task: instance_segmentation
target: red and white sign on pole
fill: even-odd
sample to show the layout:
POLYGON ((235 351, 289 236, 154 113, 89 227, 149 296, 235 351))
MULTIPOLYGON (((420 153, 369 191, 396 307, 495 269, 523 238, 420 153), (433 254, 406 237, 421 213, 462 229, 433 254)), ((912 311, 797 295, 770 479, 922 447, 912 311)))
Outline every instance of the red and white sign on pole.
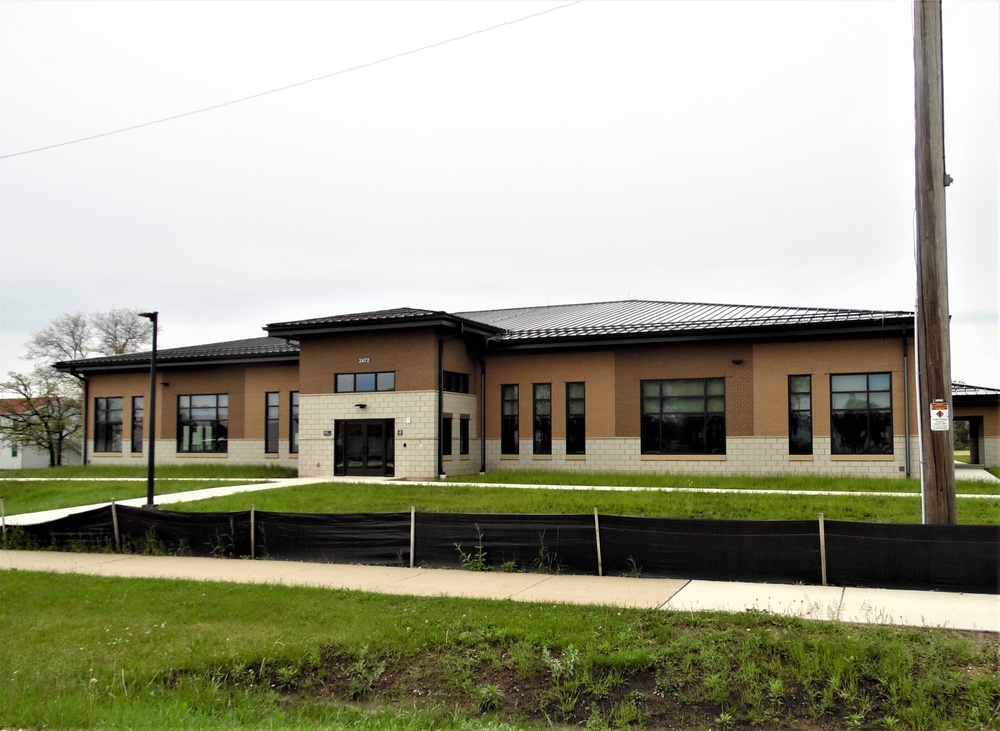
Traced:
POLYGON ((931 403, 930 411, 931 431, 948 431, 950 427, 949 407, 947 402, 940 401, 936 401, 931 403))

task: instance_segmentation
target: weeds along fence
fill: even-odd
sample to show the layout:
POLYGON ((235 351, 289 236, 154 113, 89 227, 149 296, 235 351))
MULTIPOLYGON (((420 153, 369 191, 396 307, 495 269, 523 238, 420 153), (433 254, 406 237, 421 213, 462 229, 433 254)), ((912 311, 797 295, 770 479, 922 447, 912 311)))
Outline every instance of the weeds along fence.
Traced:
POLYGON ((475 570, 530 571, 685 578, 1000 593, 1000 526, 937 526, 824 521, 738 521, 610 516, 594 515, 523 515, 430 513, 296 514, 253 511, 225 513, 183 513, 111 505, 46 523, 4 528, 7 547, 124 552, 387 565, 465 568, 475 570))

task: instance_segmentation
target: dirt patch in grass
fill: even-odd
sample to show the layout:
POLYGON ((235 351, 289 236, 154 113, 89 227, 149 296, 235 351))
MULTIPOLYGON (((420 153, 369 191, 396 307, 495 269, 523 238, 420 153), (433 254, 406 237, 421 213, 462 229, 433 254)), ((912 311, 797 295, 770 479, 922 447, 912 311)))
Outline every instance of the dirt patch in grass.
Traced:
MULTIPOLYGON (((823 683, 784 686, 773 681, 769 692, 758 683, 740 683, 735 671, 725 689, 713 688, 709 679, 669 663, 633 671, 567 668, 566 651, 553 662, 537 662, 528 667, 507 648, 494 647, 485 650, 454 652, 453 648, 437 648, 412 657, 382 655, 363 649, 359 654, 329 649, 317 663, 295 669, 276 668, 250 679, 279 692, 283 705, 354 704, 369 711, 389 708, 399 712, 458 712, 470 718, 486 716, 505 721, 549 727, 570 726, 603 729, 629 728, 702 730, 829 731, 846 728, 869 729, 886 728, 886 718, 895 718, 888 694, 875 678, 864 676, 849 698, 845 692, 830 693, 823 683), (713 692, 728 698, 723 701, 709 699, 713 692)), ((962 633, 976 645, 996 646, 994 636, 962 633)), ((993 672, 990 668, 969 669, 973 675, 993 672)))

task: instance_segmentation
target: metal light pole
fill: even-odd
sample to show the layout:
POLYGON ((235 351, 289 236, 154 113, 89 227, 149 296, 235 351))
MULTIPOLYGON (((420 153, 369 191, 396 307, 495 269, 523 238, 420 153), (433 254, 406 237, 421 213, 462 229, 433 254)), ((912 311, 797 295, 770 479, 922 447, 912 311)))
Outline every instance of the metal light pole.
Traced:
POLYGON ((147 498, 146 507, 154 507, 155 459, 156 393, 157 349, 158 311, 139 313, 139 316, 147 318, 152 322, 152 348, 150 368, 150 398, 148 418, 148 426, 146 430, 148 434, 148 461, 147 484, 147 498))

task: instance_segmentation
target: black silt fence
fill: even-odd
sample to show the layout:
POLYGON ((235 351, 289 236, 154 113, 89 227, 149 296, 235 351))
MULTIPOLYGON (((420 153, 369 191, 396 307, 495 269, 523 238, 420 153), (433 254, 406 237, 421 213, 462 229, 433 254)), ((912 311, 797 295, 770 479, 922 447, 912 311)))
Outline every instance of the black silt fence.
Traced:
POLYGON ((42 548, 54 547, 59 548, 77 548, 95 551, 104 550, 115 547, 114 539, 115 535, 112 511, 106 506, 68 516, 44 523, 17 527, 30 544, 42 548))
POLYGON ((411 521, 410 513, 360 514, 296 514, 265 512, 255 512, 256 540, 255 555, 260 558, 342 563, 409 565, 411 521))
POLYGON ((600 516, 603 561, 605 572, 619 574, 639 572, 645 575, 739 581, 820 584, 822 578, 818 521, 741 521, 600 516))
POLYGON ((228 513, 182 513, 111 505, 46 523, 17 528, 32 545, 43 548, 102 550, 222 557, 246 557, 342 563, 463 567, 463 556, 481 559, 484 567, 594 574, 643 575, 716 580, 731 580, 1000 593, 1000 526, 936 526, 818 521, 729 521, 602 516, 412 513, 359 514, 291 514, 248 511, 228 513))
POLYGON ((843 586, 862 586, 905 589, 922 588, 979 593, 1000 593, 1000 526, 970 526, 855 523, 851 522, 825 521, 828 583, 843 586))
POLYGON ((521 570, 561 571, 569 573, 598 573, 597 543, 593 518, 567 515, 529 515, 418 513, 415 523, 415 558, 418 565, 441 567, 461 565, 462 557, 460 551, 470 555, 481 553, 487 566, 496 569, 506 565, 521 570))

